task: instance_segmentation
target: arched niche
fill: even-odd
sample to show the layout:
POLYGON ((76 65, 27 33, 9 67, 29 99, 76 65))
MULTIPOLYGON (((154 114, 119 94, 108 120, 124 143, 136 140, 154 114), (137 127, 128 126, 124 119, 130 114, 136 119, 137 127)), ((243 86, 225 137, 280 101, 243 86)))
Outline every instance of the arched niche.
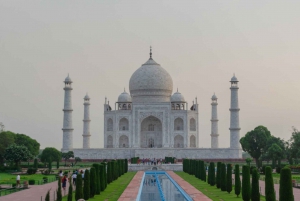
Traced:
POLYGON ((191 135, 190 138, 190 147, 196 147, 196 139, 194 135, 191 135))
POLYGON ((194 118, 191 118, 190 121, 190 131, 196 131, 196 122, 194 118))
POLYGON ((129 122, 127 118, 122 118, 121 120, 120 118, 119 125, 119 130, 122 131, 128 131, 129 129, 129 122))
POLYGON ((113 121, 110 117, 107 121, 107 131, 113 131, 113 121))
POLYGON ((151 116, 144 118, 141 123, 140 140, 140 147, 143 148, 161 148, 162 146, 162 124, 160 120, 157 117, 151 116))
POLYGON ((175 119, 174 122, 174 130, 177 131, 183 131, 184 125, 183 119, 179 117, 175 119))
POLYGON ((129 146, 129 140, 127 136, 126 135, 122 135, 121 137, 120 135, 119 142, 119 147, 122 148, 128 148, 129 146))
POLYGON ((174 148, 183 148, 184 146, 184 140, 183 136, 179 135, 177 135, 176 137, 175 135, 174 142, 174 148))
POLYGON ((107 148, 113 148, 113 138, 110 134, 107 138, 107 148))

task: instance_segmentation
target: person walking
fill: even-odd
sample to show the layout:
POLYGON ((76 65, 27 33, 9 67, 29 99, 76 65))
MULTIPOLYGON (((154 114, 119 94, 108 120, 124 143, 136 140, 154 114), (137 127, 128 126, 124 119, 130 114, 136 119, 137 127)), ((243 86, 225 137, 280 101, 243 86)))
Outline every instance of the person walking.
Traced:
POLYGON ((17 175, 16 180, 16 187, 20 187, 20 175, 17 175))
POLYGON ((67 178, 65 174, 62 179, 62 187, 65 192, 66 188, 67 178))
POLYGON ((73 181, 73 185, 76 185, 76 181, 77 175, 75 172, 73 172, 72 177, 73 181))

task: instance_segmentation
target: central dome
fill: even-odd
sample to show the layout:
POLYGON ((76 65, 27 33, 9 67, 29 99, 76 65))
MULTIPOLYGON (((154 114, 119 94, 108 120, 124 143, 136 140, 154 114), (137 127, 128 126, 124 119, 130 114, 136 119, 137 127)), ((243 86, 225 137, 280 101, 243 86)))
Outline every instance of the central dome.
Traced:
POLYGON ((129 84, 130 93, 133 98, 133 102, 170 102, 170 97, 172 93, 173 86, 173 82, 171 77, 168 72, 164 69, 150 57, 150 59, 138 69, 134 72, 130 79, 129 84))

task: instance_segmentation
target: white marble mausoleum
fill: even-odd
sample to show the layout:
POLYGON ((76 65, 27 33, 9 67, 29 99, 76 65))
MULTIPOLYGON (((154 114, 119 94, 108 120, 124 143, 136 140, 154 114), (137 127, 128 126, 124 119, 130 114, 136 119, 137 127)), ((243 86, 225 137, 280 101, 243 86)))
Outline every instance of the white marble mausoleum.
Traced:
POLYGON ((72 107, 71 93, 72 89, 72 81, 69 76, 65 80, 65 92, 63 134, 63 152, 73 150, 76 157, 84 159, 108 159, 137 157, 144 158, 163 158, 166 156, 170 156, 178 158, 206 158, 222 159, 229 158, 234 159, 241 158, 241 149, 239 143, 240 136, 239 119, 238 92, 238 80, 234 75, 231 80, 230 134, 230 148, 219 148, 218 135, 217 98, 215 94, 212 96, 211 137, 211 148, 198 148, 199 134, 204 135, 204 133, 199 133, 198 120, 198 108, 197 97, 189 106, 183 95, 179 91, 173 92, 173 82, 172 78, 166 70, 159 64, 153 60, 151 49, 150 51, 150 58, 139 68, 132 75, 129 82, 129 92, 124 91, 119 96, 117 101, 111 106, 105 97, 104 110, 104 148, 90 148, 90 131, 89 127, 90 121, 89 114, 90 98, 87 94, 84 98, 83 143, 83 148, 73 148, 72 107))

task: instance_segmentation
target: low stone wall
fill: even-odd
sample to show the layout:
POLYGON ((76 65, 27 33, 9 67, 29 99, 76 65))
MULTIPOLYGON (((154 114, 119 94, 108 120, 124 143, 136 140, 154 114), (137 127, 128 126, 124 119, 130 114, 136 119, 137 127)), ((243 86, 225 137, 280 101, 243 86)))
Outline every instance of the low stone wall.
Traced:
POLYGON ((142 171, 153 170, 157 170, 174 171, 183 171, 183 167, 182 164, 167 164, 151 165, 134 164, 129 164, 128 167, 128 171, 142 171))
POLYGON ((134 157, 139 157, 140 159, 145 158, 157 158, 174 157, 178 159, 186 158, 195 159, 238 159, 242 158, 242 149, 219 148, 221 149, 201 148, 154 148, 150 149, 134 148, 101 148, 97 149, 73 149, 75 157, 79 157, 82 159, 119 159, 126 158, 128 159, 134 157))

